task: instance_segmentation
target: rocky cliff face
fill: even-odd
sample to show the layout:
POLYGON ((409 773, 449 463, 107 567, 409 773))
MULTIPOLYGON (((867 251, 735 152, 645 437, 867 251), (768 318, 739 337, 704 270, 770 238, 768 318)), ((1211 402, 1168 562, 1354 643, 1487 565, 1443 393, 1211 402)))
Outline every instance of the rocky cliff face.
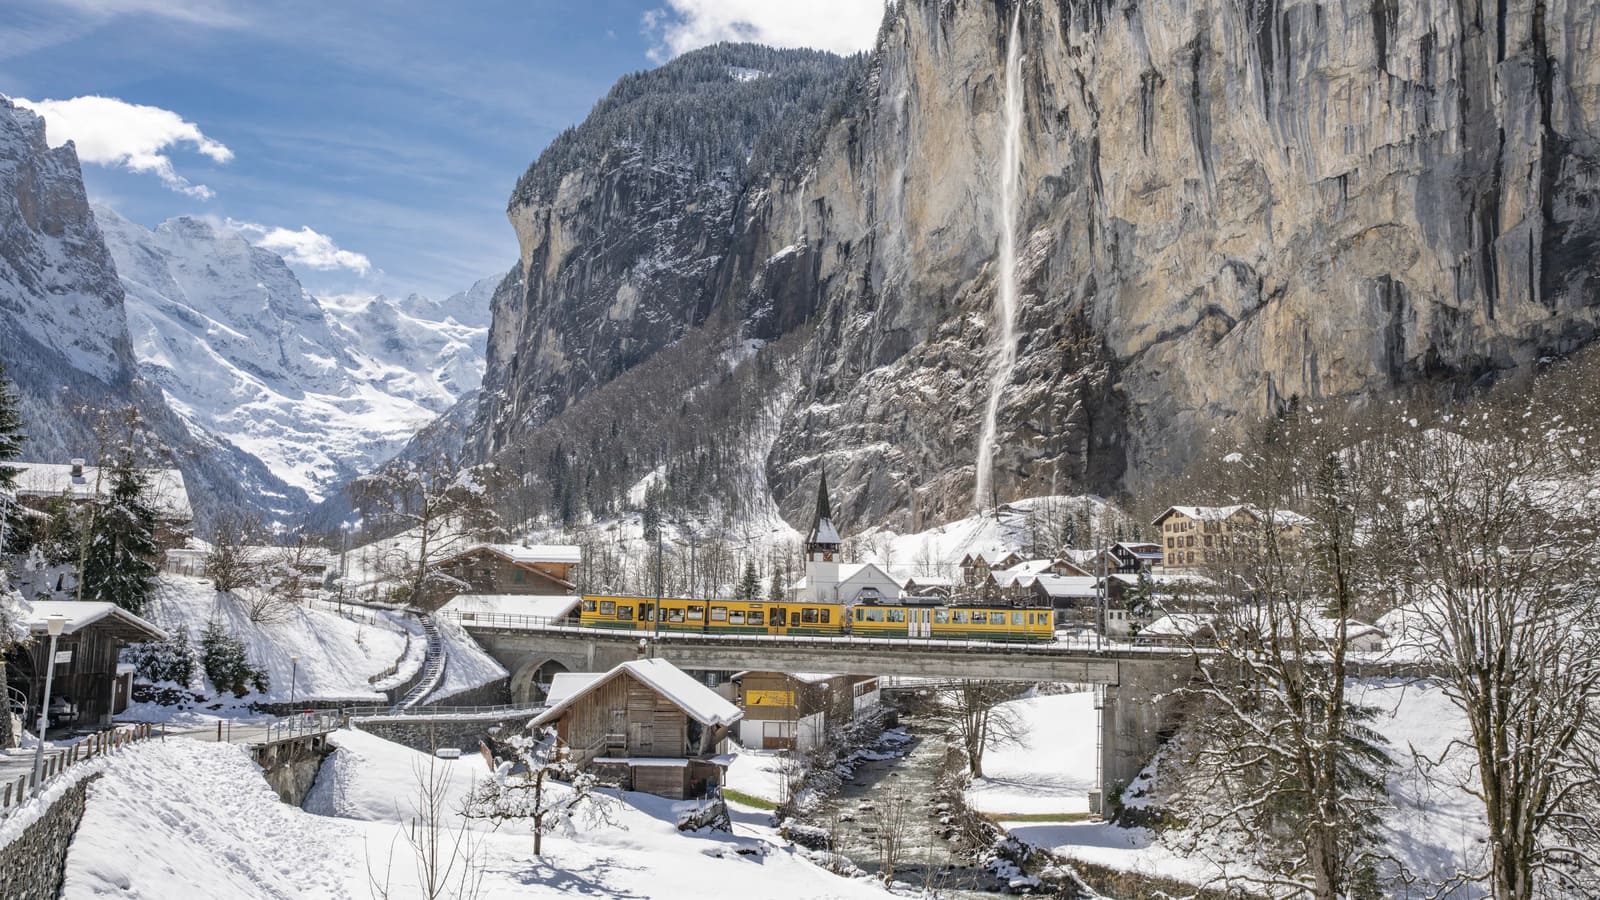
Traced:
MULTIPOLYGON (((1424 382, 1470 383, 1591 340, 1600 308, 1600 7, 1571 0, 1465 0, 1335 5, 1291 0, 1062 0, 1021 3, 1023 100, 1019 360, 1002 400, 995 478, 997 497, 1134 487, 1148 474, 1180 467, 1211 432, 1270 411, 1286 399, 1378 396, 1424 382)), ((773 311, 774 330, 811 322, 800 395, 786 413, 765 472, 780 503, 799 521, 819 458, 833 471, 844 520, 914 526, 967 512, 992 350, 1003 71, 1014 4, 1005 0, 906 0, 893 6, 861 88, 811 142, 810 164, 753 181, 732 199, 730 243, 705 256, 693 291, 642 310, 620 290, 582 296, 561 273, 588 272, 601 248, 627 239, 606 216, 626 196, 605 165, 565 182, 559 204, 513 208, 530 283, 520 309, 497 307, 489 380, 512 395, 554 371, 601 382, 626 367, 594 367, 589 352, 520 323, 573 311, 599 335, 699 320, 706 307, 773 311)), ((504 446, 522 426, 503 417, 494 440, 504 446)), ((658 342, 623 341, 624 354, 648 353, 658 342)))

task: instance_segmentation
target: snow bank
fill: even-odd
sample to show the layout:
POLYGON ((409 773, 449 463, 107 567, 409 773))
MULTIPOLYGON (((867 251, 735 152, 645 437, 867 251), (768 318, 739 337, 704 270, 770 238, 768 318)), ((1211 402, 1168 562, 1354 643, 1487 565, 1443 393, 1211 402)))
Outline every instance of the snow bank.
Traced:
POLYGON ((508 677, 508 671, 482 648, 462 627, 458 621, 445 617, 435 617, 434 621, 442 640, 447 659, 443 680, 423 702, 430 704, 448 703, 449 698, 508 677))
POLYGON ((1075 814, 1088 812, 1088 793, 1096 787, 1098 717, 1092 692, 1030 697, 1000 704, 999 710, 1017 717, 1027 733, 1021 743, 989 747, 984 757, 985 776, 974 781, 965 794, 967 804, 978 812, 993 815, 1075 814))

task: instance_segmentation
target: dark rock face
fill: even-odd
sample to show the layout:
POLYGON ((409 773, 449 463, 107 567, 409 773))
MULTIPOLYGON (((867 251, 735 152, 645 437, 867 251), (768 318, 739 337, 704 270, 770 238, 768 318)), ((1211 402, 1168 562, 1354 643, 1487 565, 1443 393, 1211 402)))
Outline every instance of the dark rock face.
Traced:
MULTIPOLYGON (((1204 440, 1288 401, 1380 396, 1420 383, 1471 383, 1591 341, 1600 318, 1600 7, 1576 0, 1521 0, 1329 5, 1300 0, 1237 3, 1202 0, 1060 0, 1022 5, 1023 103, 1019 358, 1001 405, 994 485, 999 500, 1033 492, 1135 488, 1148 475, 1184 466, 1204 440)), ((888 520, 903 527, 967 513, 992 351, 1004 67, 1012 4, 995 0, 907 0, 894 6, 857 90, 844 90, 799 167, 744 180, 723 203, 719 180, 621 178, 615 153, 564 179, 556 202, 512 207, 530 281, 522 307, 495 308, 502 353, 490 356, 492 448, 500 445, 720 309, 763 332, 810 326, 799 382, 764 475, 791 521, 802 521, 818 460, 829 465, 846 525, 888 520), (604 255, 660 221, 637 211, 616 219, 619 197, 643 210, 696 197, 708 212, 652 246, 696 249, 670 261, 686 280, 637 304, 619 299, 639 250, 625 264, 604 255)))

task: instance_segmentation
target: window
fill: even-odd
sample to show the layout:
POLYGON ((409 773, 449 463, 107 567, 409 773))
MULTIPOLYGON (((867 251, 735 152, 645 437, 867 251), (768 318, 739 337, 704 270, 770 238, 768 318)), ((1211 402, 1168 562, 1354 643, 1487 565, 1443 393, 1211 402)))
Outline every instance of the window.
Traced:
POLYGON ((1188 535, 1185 540, 1185 546, 1190 547, 1195 546, 1195 537, 1192 535, 1188 535))
POLYGON ((887 622, 904 623, 906 620, 906 611, 903 609, 891 609, 887 611, 887 622))
POLYGON ((953 624, 968 624, 968 613, 960 610, 951 611, 951 619, 953 624))
POLYGON ((632 605, 618 605, 616 608, 616 618, 623 620, 632 620, 634 611, 632 605))
POLYGON ((1024 624, 1024 615, 1021 613, 1012 613, 1011 620, 1011 624, 1014 626, 1019 626, 1024 624))
POLYGON ((1194 553, 1192 550, 1186 552, 1186 562, 1193 564, 1195 557, 1194 553))
POLYGON ((728 612, 726 607, 714 606, 711 609, 711 621, 716 622, 725 622, 728 618, 728 612))
MULTIPOLYGON (((760 610, 752 610, 748 612, 748 624, 753 625, 761 625, 765 624, 764 619, 764 613, 760 610)), ((775 616, 774 624, 778 624, 775 616)))
POLYGON ((829 624, 830 620, 830 610, 826 609, 822 609, 819 611, 820 617, 820 624, 829 624))
POLYGON ((935 611, 934 620, 936 624, 949 624, 950 613, 946 610, 940 609, 935 611))
POLYGON ((857 608, 858 621, 875 622, 885 622, 885 610, 878 608, 865 609, 857 608))
POLYGON ((597 605, 595 601, 591 600, 584 600, 582 603, 582 608, 583 612, 589 612, 591 613, 596 611, 597 605))
POLYGON ((1002 612, 994 612, 989 614, 990 625, 1004 625, 1006 620, 1006 614, 1002 612))
POLYGON ((729 624, 737 625, 741 625, 745 624, 745 614, 743 611, 735 610, 728 613, 728 620, 729 624))
POLYGON ((1209 548, 1213 546, 1213 535, 1208 534, 1204 536, 1204 547, 1209 548))
POLYGON ((687 607, 687 617, 689 621, 694 622, 704 621, 705 609, 704 605, 691 605, 687 607))
POLYGON ((681 608, 676 608, 667 611, 667 621, 673 623, 683 623, 685 620, 685 610, 681 608))
POLYGON ((800 620, 802 624, 817 624, 818 620, 818 610, 811 608, 801 609, 800 620))
POLYGON ((513 573, 513 582, 519 584, 524 582, 525 574, 520 568, 513 573))
POLYGON ((613 615, 616 611, 616 603, 613 601, 601 601, 599 604, 599 612, 603 615, 613 615))

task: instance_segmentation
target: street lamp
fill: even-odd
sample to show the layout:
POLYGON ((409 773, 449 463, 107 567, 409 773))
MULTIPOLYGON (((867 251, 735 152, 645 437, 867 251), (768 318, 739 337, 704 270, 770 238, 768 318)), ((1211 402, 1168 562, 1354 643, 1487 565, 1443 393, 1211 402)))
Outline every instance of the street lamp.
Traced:
POLYGON ((292 669, 291 680, 291 715, 295 704, 297 682, 297 678, 298 656, 291 656, 292 669))
POLYGON ((33 781, 33 792, 36 797, 41 789, 45 735, 47 728, 58 638, 63 633, 66 620, 64 616, 52 615, 46 618, 46 626, 50 641, 47 663, 45 688, 38 721, 37 745, 35 759, 33 781))

